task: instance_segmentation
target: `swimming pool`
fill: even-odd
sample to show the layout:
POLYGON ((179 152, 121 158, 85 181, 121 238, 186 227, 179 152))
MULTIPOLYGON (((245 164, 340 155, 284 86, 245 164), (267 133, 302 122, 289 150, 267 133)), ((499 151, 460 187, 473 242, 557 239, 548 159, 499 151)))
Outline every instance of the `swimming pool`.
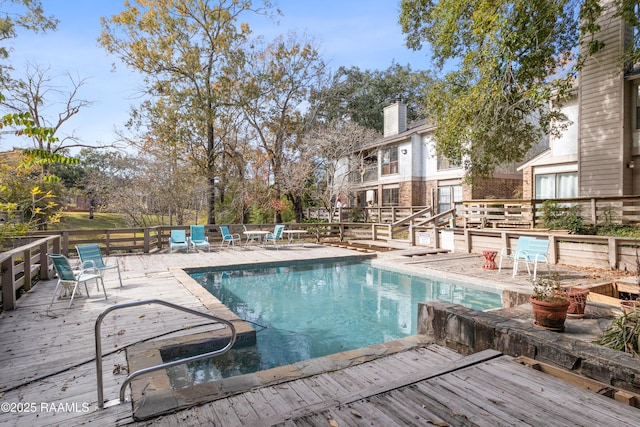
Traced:
POLYGON ((257 332, 257 345, 233 350, 225 356, 170 368, 169 374, 174 388, 183 388, 218 379, 262 370, 397 339, 416 333, 418 303, 430 300, 447 301, 480 310, 502 307, 501 295, 451 282, 445 282, 376 268, 368 262, 351 262, 347 261, 293 265, 278 265, 255 269, 214 269, 189 275, 240 317, 254 325, 257 332))

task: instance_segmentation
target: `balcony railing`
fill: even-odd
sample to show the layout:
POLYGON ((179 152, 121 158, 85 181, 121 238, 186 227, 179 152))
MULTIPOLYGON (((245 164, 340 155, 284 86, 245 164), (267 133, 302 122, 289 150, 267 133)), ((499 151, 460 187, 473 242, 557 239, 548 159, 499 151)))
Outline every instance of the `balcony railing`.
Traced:
POLYGON ((361 183, 375 181, 378 179, 378 164, 374 164, 365 167, 364 170, 357 170, 350 173, 349 178, 349 182, 354 183, 361 183))

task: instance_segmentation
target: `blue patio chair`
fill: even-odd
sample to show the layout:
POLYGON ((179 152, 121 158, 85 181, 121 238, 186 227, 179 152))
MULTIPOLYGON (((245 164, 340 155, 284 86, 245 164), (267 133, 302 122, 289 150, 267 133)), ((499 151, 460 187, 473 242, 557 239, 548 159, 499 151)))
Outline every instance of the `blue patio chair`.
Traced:
POLYGON ((207 251, 210 251, 210 247, 208 238, 205 233, 205 229, 204 225, 190 225, 190 236, 188 240, 190 245, 196 253, 198 248, 206 248, 207 251))
POLYGON ((189 253, 189 245, 187 241, 186 234, 186 230, 171 230, 171 233, 169 243, 169 253, 172 253, 173 249, 186 249, 189 253))
POLYGON ((283 233, 285 226, 283 225, 276 225, 273 232, 266 235, 264 239, 265 243, 268 242, 273 242, 275 248, 278 249, 277 241, 282 238, 283 233))
POLYGON ((235 247, 235 242, 241 242, 241 237, 240 235, 236 233, 232 234, 229 230, 228 226, 224 225, 220 226, 219 227, 222 235, 222 239, 221 246, 223 246, 226 242, 227 246, 231 246, 230 245, 235 247))
POLYGON ((117 269, 120 286, 123 287, 119 265, 117 259, 115 260, 115 264, 111 265, 104 262, 99 245, 97 244, 87 244, 85 245, 76 245, 75 247, 81 262, 83 268, 93 267, 97 268, 104 280, 104 271, 112 269, 117 269))
POLYGON ((66 296, 70 296, 69 307, 70 309, 72 304, 80 283, 84 284, 88 298, 89 294, 86 282, 90 280, 96 280, 98 291, 102 282, 103 291, 106 299, 108 299, 101 274, 96 267, 85 268, 77 271, 73 270, 68 260, 64 255, 56 254, 49 254, 48 257, 52 260, 58 279, 51 302, 46 311, 50 310, 59 291, 62 290, 60 297, 66 296))

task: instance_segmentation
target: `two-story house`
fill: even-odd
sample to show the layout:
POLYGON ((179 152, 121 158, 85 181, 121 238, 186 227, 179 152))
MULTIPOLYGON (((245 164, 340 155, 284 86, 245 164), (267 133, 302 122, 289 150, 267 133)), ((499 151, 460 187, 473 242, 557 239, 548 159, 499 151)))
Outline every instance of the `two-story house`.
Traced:
POLYGON ((384 109, 384 130, 383 137, 364 146, 362 158, 357 160, 360 164, 349 164, 350 175, 349 179, 351 196, 348 203, 352 206, 432 206, 439 212, 449 209, 453 202, 475 199, 496 198, 512 198, 521 192, 522 184, 522 174, 513 168, 509 171, 497 173, 491 178, 471 185, 464 182, 464 170, 461 165, 437 155, 433 136, 434 126, 424 120, 408 125, 406 119, 406 104, 398 100, 384 109))
POLYGON ((640 194, 640 69, 636 67, 623 67, 621 60, 623 51, 633 43, 633 33, 639 29, 630 27, 615 12, 615 1, 603 0, 604 14, 599 18, 600 30, 595 37, 604 43, 604 48, 586 60, 585 66, 580 72, 576 88, 569 99, 562 101, 562 109, 570 121, 570 125, 560 138, 551 138, 548 150, 520 167, 523 172, 523 198, 541 199, 585 197, 624 196, 640 194))

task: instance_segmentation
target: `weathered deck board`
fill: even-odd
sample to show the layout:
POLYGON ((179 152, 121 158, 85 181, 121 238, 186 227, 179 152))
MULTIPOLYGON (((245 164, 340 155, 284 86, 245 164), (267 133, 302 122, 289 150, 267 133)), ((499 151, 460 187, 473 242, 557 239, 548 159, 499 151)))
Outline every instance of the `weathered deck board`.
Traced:
MULTIPOLYGON (((143 422, 133 422, 131 403, 110 406, 103 410, 95 411, 97 396, 94 355, 93 324, 100 312, 113 304, 151 298, 160 298, 201 310, 217 310, 203 301, 196 290, 181 282, 174 272, 176 268, 245 264, 292 259, 311 259, 361 255, 344 249, 306 245, 302 248, 215 250, 210 253, 134 255, 119 257, 125 287, 119 288, 116 275, 108 274, 105 281, 110 299, 106 301, 91 287, 91 298, 79 298, 68 311, 63 301, 56 301, 54 308, 55 318, 47 317, 46 310, 55 282, 41 282, 18 302, 18 310, 0 314, 0 391, 3 402, 90 404, 90 412, 26 413, 0 413, 0 425, 21 426, 88 424, 92 425, 187 426, 207 425, 222 426, 267 424, 326 426, 330 416, 341 425, 423 425, 444 420, 451 425, 541 425, 548 421, 536 415, 544 412, 557 412, 567 423, 570 415, 579 412, 578 421, 588 425, 633 425, 640 415, 638 410, 568 384, 503 357, 466 366, 459 365, 460 355, 443 347, 429 345, 387 355, 381 353, 378 359, 338 370, 249 391, 143 422), (550 401, 555 407, 548 411, 550 401)), ((121 349, 132 343, 154 337, 177 336, 207 329, 195 327, 205 321, 162 307, 149 306, 130 312, 116 312, 106 318, 102 329, 104 360, 104 394, 106 399, 117 400, 119 389, 127 374, 124 370, 115 375, 114 366, 126 366, 126 354, 121 349)), ((473 274, 499 279, 500 274, 479 270, 477 257, 452 257, 450 263, 452 270, 467 261, 473 274)))

